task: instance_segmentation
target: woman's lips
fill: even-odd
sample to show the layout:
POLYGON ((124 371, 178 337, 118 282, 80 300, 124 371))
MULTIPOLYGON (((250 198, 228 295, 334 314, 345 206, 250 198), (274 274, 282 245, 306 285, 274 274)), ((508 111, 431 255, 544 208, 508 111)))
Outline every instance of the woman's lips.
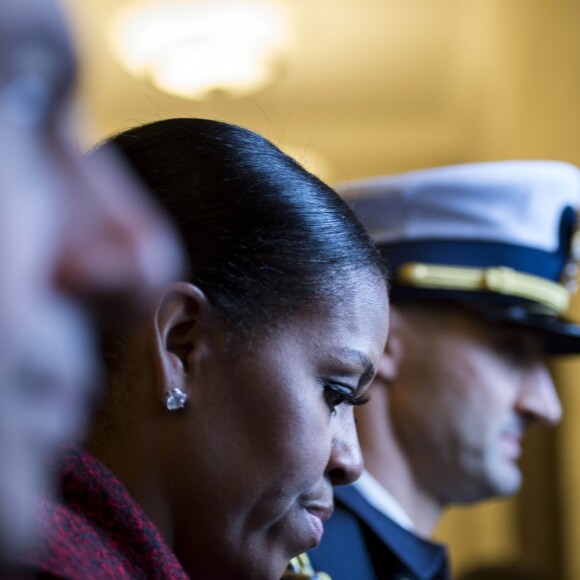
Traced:
POLYGON ((333 506, 331 505, 323 506, 317 505, 315 506, 308 506, 306 509, 309 515, 310 524, 315 537, 315 543, 312 547, 318 546, 321 542, 324 531, 323 524, 331 517, 333 510, 333 506))

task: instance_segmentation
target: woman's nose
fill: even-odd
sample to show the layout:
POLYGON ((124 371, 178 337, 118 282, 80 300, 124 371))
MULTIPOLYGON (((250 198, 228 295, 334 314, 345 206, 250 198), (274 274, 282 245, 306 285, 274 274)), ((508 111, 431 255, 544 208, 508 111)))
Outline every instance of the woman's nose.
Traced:
POLYGON ((362 473, 364 466, 362 454, 356 430, 353 409, 349 408, 347 416, 344 421, 338 422, 336 432, 333 438, 331 453, 328 465, 327 474, 330 480, 333 485, 347 485, 352 483, 358 479, 362 473))

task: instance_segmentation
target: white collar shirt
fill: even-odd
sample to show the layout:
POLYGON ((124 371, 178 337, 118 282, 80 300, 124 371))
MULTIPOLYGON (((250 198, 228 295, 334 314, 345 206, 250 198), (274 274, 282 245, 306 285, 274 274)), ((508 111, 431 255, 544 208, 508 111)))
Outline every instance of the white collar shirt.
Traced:
POLYGON ((408 531, 413 531, 415 526, 407 513, 395 498, 367 471, 363 471, 362 475, 353 485, 369 504, 408 531))

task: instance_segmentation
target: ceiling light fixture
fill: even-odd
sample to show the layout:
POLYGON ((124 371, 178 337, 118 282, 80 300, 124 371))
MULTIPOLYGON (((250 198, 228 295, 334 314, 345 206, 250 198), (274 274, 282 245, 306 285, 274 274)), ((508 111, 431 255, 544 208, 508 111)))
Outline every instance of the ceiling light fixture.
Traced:
POLYGON ((131 4, 116 15, 109 28, 109 39, 114 54, 127 70, 137 77, 147 79, 161 90, 177 96, 194 99, 205 99, 219 97, 239 97, 264 89, 278 77, 286 60, 291 41, 291 29, 288 16, 279 2, 262 0, 150 0, 131 4))

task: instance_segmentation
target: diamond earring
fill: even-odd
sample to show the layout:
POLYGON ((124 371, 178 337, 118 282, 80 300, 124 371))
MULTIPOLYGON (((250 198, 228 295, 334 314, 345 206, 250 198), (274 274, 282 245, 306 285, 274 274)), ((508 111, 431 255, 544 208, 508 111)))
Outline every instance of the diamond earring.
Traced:
POLYGON ((187 400, 187 395, 180 389, 176 387, 171 388, 169 392, 165 394, 164 399, 166 407, 169 411, 174 411, 180 409, 184 407, 187 400))

